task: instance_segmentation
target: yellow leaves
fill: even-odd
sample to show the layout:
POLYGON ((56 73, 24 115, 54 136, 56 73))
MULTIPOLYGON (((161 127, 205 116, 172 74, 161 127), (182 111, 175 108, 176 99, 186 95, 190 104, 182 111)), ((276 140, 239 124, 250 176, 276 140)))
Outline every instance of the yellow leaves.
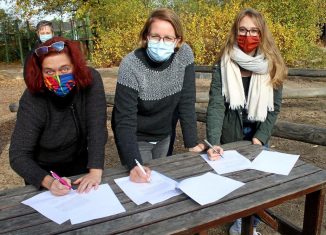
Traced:
MULTIPOLYGON (((319 31, 317 24, 322 16, 325 16, 326 6, 323 0, 313 0, 317 4, 312 4, 305 0, 252 0, 242 1, 236 0, 224 1, 224 4, 218 4, 217 1, 207 1, 203 0, 193 1, 190 0, 178 5, 177 11, 184 28, 186 42, 192 47, 195 55, 195 63, 207 65, 214 63, 221 49, 225 44, 235 17, 242 8, 249 7, 254 8, 261 12, 264 16, 275 41, 288 65, 295 65, 297 60, 301 60, 308 56, 311 51, 311 47, 315 44, 319 31)), ((97 21, 97 28, 98 38, 93 56, 94 62, 97 66, 107 66, 118 65, 123 57, 138 46, 138 35, 147 17, 152 10, 150 6, 145 6, 138 0, 129 1, 103 0, 105 3, 99 10, 92 9, 93 14, 92 19, 97 21)), ((88 6, 84 6, 85 11, 88 6)))

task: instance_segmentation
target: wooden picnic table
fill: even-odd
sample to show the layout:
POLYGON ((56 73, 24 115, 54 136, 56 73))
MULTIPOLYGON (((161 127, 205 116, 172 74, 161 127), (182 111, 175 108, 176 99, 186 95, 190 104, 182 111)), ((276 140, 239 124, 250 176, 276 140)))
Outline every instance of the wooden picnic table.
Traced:
MULTIPOLYGON (((326 171, 308 163, 299 160, 288 176, 279 175, 252 170, 244 170, 223 175, 241 181, 246 184, 218 201, 207 205, 201 206, 184 194, 155 205, 147 203, 138 206, 129 199, 114 182, 114 178, 125 177, 128 173, 123 166, 105 170, 102 183, 109 183, 111 187, 125 208, 127 212, 78 224, 72 226, 69 221, 59 225, 51 221, 34 210, 20 202, 39 193, 32 185, 9 190, 0 191, 0 233, 21 234, 56 234, 60 233, 71 234, 167 234, 191 234, 200 233, 205 234, 206 229, 233 221, 238 218, 243 218, 242 234, 248 234, 252 232, 251 222, 254 214, 258 214, 264 222, 268 223, 276 230, 283 234, 304 234, 309 235, 320 234, 322 220, 326 180, 326 171), (275 206, 303 196, 307 197, 305 201, 303 228, 298 228, 289 221, 278 217, 268 209, 275 206)), ((174 179, 179 180, 212 171, 208 164, 197 154, 188 152, 170 157, 152 160, 150 167, 174 179)), ((243 141, 225 145, 223 149, 235 149, 251 160, 262 151, 262 146, 252 145, 247 141, 243 141)))

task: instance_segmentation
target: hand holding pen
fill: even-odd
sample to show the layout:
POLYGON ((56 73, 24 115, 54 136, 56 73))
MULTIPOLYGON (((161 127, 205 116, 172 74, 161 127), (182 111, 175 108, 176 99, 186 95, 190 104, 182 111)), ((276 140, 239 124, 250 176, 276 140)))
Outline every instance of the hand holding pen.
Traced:
POLYGON ((130 180, 137 183, 141 183, 150 182, 151 178, 150 180, 151 170, 147 167, 143 166, 139 163, 137 159, 135 159, 136 165, 130 172, 130 180))
POLYGON ((67 194, 70 192, 71 188, 71 183, 70 179, 66 178, 62 178, 55 173, 51 171, 50 174, 51 172, 52 177, 48 175, 43 179, 42 184, 44 187, 48 188, 50 192, 54 195, 58 196, 62 196, 67 194))
POLYGON ((50 172, 53 177, 54 178, 59 181, 62 185, 65 185, 70 191, 71 189, 72 188, 70 184, 67 183, 67 181, 64 181, 66 180, 62 178, 54 172, 52 171, 50 171, 50 172))
POLYGON ((221 156, 223 159, 223 152, 224 152, 222 148, 219 146, 214 146, 211 144, 205 139, 204 138, 204 142, 211 148, 207 151, 207 154, 210 160, 216 160, 220 159, 221 156))

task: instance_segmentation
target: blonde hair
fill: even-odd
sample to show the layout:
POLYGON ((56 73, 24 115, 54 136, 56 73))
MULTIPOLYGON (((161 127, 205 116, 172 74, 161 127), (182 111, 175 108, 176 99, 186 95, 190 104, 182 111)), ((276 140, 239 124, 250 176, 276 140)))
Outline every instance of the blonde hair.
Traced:
POLYGON ((139 38, 140 47, 147 48, 147 37, 150 31, 151 26, 154 21, 158 19, 163 20, 168 22, 173 26, 176 36, 179 40, 178 39, 178 44, 176 45, 176 49, 180 48, 180 47, 184 41, 184 37, 183 30, 180 19, 179 18, 175 12, 167 8, 158 8, 151 13, 144 25, 143 28, 140 33, 139 38))
POLYGON ((227 40, 226 43, 219 56, 219 61, 224 53, 230 54, 233 48, 233 47, 237 40, 238 31, 240 22, 245 16, 249 16, 254 22, 260 32, 260 37, 261 41, 259 45, 260 51, 265 55, 269 62, 269 70, 272 81, 273 88, 276 88, 282 85, 284 80, 287 75, 287 68, 281 55, 278 49, 262 15, 258 11, 248 8, 241 11, 236 17, 227 40))

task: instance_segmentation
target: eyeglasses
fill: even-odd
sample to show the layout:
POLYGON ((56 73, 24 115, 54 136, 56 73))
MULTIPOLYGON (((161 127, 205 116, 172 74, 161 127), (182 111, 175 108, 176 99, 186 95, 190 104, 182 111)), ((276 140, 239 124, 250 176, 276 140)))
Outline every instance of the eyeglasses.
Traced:
POLYGON ((170 36, 166 36, 162 37, 158 35, 150 35, 149 34, 148 39, 155 43, 159 43, 161 40, 162 39, 164 44, 170 44, 175 43, 175 42, 177 38, 170 36))
POLYGON ((55 51, 59 52, 63 50, 64 48, 65 43, 63 41, 59 41, 54 43, 49 46, 43 46, 36 49, 35 52, 37 56, 43 55, 48 53, 49 52, 49 48, 53 48, 55 51))
POLYGON ((248 31, 249 33, 249 35, 252 36, 258 36, 260 32, 258 28, 253 28, 249 29, 249 30, 244 27, 240 27, 238 30, 239 35, 247 35, 248 31))

